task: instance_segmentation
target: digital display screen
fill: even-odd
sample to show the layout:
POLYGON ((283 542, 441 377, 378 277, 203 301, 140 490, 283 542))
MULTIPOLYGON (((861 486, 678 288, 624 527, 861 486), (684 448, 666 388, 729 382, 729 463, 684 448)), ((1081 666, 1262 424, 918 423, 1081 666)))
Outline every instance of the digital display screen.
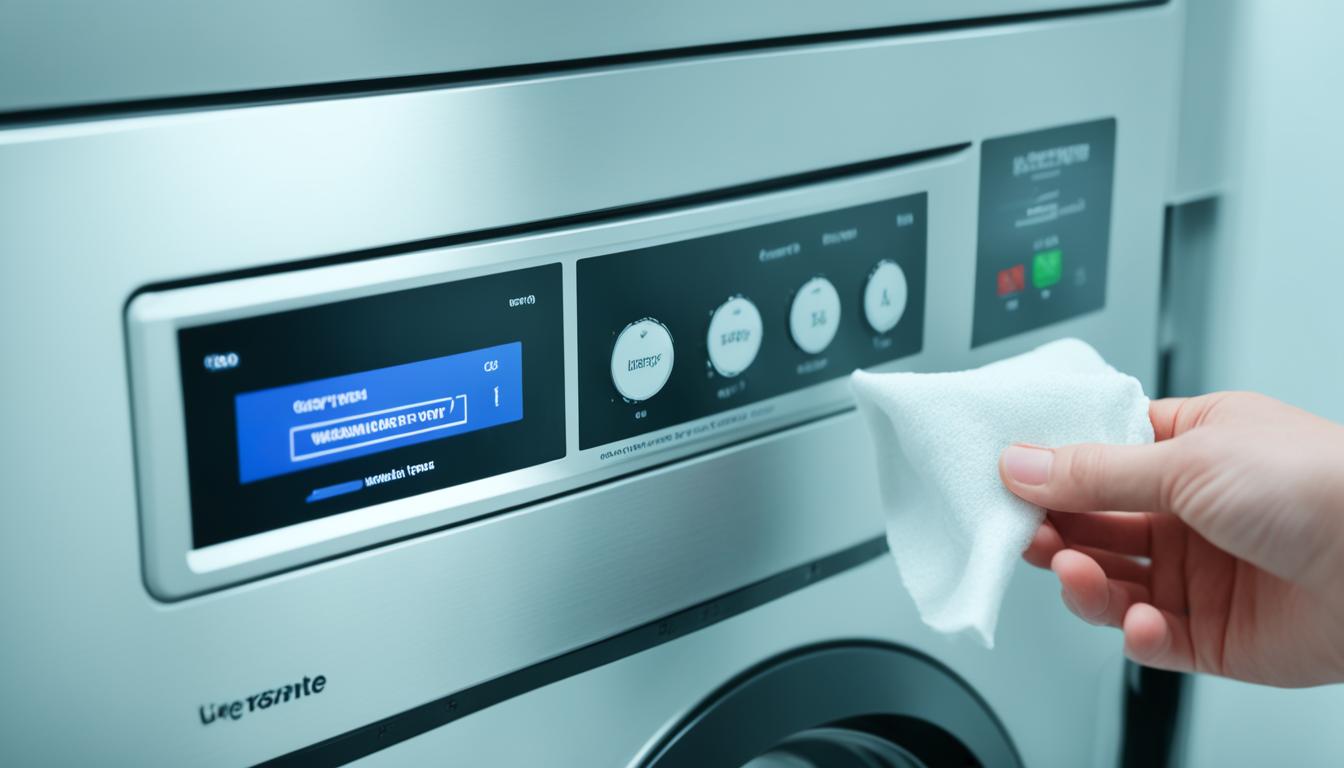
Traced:
POLYGON ((560 265, 548 265, 179 330, 178 342, 184 400, 193 546, 198 548, 497 475, 565 456, 562 293, 560 265))
POLYGON ((522 419, 522 344, 515 343, 396 366, 236 395, 235 400, 240 482, 244 483, 503 424, 522 419))

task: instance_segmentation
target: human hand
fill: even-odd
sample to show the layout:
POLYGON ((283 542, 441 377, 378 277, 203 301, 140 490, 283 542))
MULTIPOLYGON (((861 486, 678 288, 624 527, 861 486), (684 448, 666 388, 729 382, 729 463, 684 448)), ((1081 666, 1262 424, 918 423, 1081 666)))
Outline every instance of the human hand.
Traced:
POLYGON ((1193 398, 1152 401, 1150 415, 1157 443, 1138 446, 1076 445, 1045 449, 1015 444, 1002 453, 999 470, 1006 487, 1018 496, 1050 511, 1023 556, 1035 566, 1051 568, 1060 579, 1064 603, 1088 622, 1123 628, 1126 655, 1145 666, 1203 673, 1290 687, 1344 681, 1344 427, 1261 395, 1222 392, 1193 398))

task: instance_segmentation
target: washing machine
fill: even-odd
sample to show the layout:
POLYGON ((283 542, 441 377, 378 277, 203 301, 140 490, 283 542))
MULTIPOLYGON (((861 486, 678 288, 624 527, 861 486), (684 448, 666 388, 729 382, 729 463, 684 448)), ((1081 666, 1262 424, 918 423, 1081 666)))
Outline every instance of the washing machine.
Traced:
POLYGON ((765 2, 649 8, 592 0, 559 7, 517 0, 484 8, 405 1, 341 6, 147 3, 74 17, 62 1, 14 12, 0 56, 11 77, 0 88, 0 346, 4 508, 0 541, 0 763, 23 765, 871 766, 1112 766, 1123 741, 1125 678, 1118 637, 1068 616, 1048 575, 1023 569, 1013 577, 993 650, 925 629, 897 577, 877 496, 877 467, 846 384, 853 369, 935 371, 974 367, 1067 335, 1083 338, 1150 388, 1156 384, 1163 208, 1170 172, 1182 15, 1179 2, 847 2, 787 11, 765 2))

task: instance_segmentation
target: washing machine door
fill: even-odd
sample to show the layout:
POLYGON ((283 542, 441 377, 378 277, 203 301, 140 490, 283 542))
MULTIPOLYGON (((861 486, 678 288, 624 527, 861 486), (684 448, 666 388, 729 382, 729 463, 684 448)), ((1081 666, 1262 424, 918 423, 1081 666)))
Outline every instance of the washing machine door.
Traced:
POLYGON ((682 766, 722 766, 726 768, 829 768, 1020 767, 1022 763, 1006 731, 984 701, 952 671, 922 654, 890 645, 870 643, 845 643, 805 648, 759 665, 718 690, 658 741, 642 764, 648 768, 670 768, 682 766))

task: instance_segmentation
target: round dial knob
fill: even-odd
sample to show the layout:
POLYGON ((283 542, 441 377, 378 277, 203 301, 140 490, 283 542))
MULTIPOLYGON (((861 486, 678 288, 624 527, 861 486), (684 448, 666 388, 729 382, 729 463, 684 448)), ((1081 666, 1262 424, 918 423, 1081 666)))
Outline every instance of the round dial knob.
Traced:
POLYGON ((878 333, 886 333, 898 324, 905 310, 908 296, 908 286, 904 272, 898 264, 889 260, 882 260, 869 276, 864 293, 864 310, 866 319, 871 327, 878 333))
POLYGON ((613 347, 610 366, 613 383, 618 392, 626 399, 636 402, 646 400, 659 392, 667 382, 673 368, 674 356, 673 340, 666 326, 652 318, 645 318, 627 325, 618 336, 613 347))
POLYGON ((756 306, 748 299, 738 296, 729 299, 715 310, 710 321, 707 336, 707 342, 709 359, 715 371, 724 377, 735 377, 747 369, 754 361, 760 349, 763 329, 762 318, 756 306))
POLYGON ((825 350, 833 340, 838 329, 841 307, 839 295, 833 284, 824 277, 814 277, 802 286, 795 295, 791 307, 789 321, 792 338, 799 348, 809 354, 817 354, 825 350))

